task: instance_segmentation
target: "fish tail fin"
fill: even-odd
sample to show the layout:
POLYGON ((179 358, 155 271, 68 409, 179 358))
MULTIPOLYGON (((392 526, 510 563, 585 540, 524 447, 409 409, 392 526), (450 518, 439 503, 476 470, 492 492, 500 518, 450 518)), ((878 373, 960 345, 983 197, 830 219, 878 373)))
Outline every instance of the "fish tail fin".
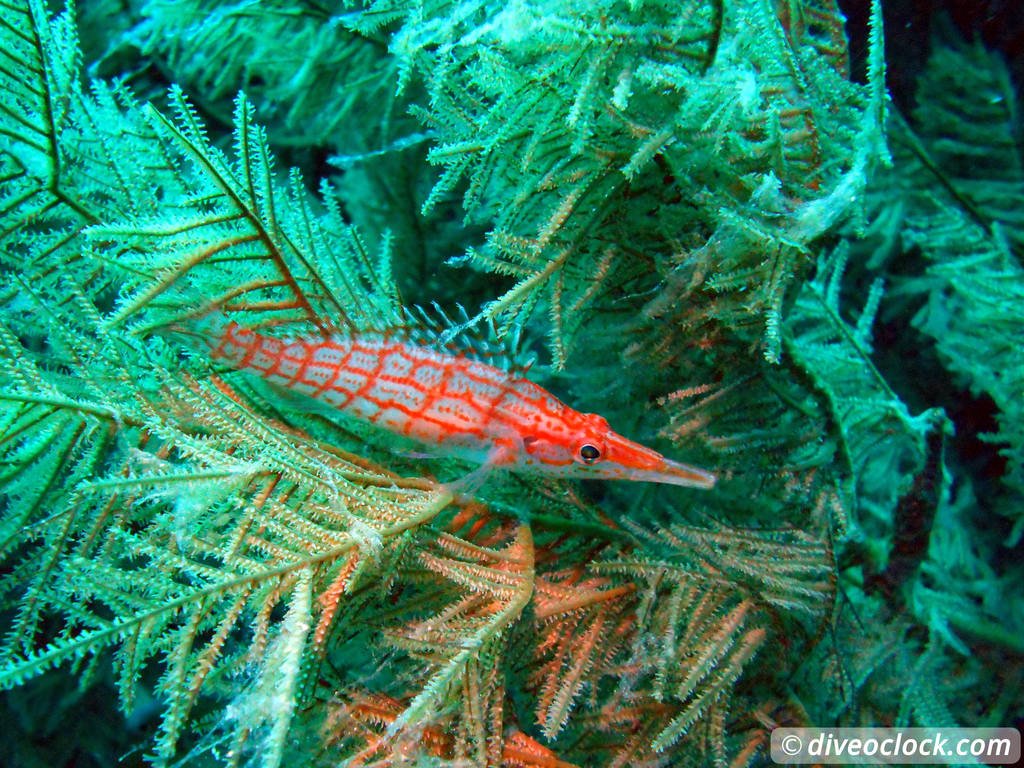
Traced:
POLYGON ((213 360, 235 366, 242 362, 252 347, 260 344, 265 337, 230 318, 219 306, 202 305, 189 312, 165 321, 148 325, 135 331, 139 335, 156 335, 172 343, 196 352, 209 355, 213 360))

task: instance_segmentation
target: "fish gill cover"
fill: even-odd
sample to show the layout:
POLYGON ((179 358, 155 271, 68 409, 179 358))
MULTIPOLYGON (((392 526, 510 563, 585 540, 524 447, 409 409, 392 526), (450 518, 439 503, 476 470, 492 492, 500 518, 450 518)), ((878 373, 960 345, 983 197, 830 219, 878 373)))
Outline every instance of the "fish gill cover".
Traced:
POLYGON ((1017 96, 1003 61, 980 44, 940 39, 918 78, 916 108, 902 115, 887 100, 881 7, 872 5, 863 83, 851 78, 844 18, 831 0, 635 2, 83 2, 61 11, 36 0, 5 0, 0 17, 0 557, 0 680, 9 733, 0 750, 5 765, 520 766, 763 765, 773 725, 1011 725, 1022 716, 1024 473, 1024 181, 1017 96), (394 338, 517 372, 631 437, 717 474, 714 490, 586 481, 485 469, 421 451, 387 432, 227 365, 200 342, 213 317, 280 339, 394 338))

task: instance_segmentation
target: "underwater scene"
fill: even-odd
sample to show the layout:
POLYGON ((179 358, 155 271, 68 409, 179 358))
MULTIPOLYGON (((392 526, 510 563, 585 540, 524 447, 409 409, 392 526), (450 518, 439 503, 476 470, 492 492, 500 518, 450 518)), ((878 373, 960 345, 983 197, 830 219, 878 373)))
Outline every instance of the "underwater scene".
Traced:
POLYGON ((1024 8, 1016 2, 837 0, 203 0, 0 0, 0 765, 11 768, 172 767, 733 768, 779 764, 772 736, 782 728, 1024 728, 1024 127, 1024 8))

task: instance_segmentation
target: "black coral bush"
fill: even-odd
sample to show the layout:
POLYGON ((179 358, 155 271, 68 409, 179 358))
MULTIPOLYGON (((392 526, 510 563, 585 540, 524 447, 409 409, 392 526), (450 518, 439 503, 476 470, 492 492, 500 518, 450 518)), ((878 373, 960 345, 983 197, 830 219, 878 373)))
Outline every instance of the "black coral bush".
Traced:
POLYGON ((947 46, 929 63, 909 122, 892 114, 885 95, 880 8, 872 12, 866 85, 850 80, 843 20, 833 2, 516 4, 86 3, 58 14, 32 0, 7 2, 0 20, 0 428, 1 682, 23 724, 9 748, 11 765, 29 760, 35 723, 22 692, 69 674, 83 691, 111 686, 118 710, 153 731, 95 761, 143 752, 151 764, 590 766, 737 765, 765 762, 772 724, 1006 725, 1020 715, 1020 543, 1019 292, 1021 168, 1013 89, 999 61, 979 47, 947 46), (714 491, 492 473, 482 485, 458 482, 473 467, 410 450, 409 444, 219 364, 197 338, 214 316, 285 339, 376 331, 516 367, 539 354, 528 375, 568 401, 719 475, 714 491), (992 398, 1004 471, 983 477, 948 415, 965 390, 992 398), (890 363, 905 350, 922 350, 939 385, 925 388, 890 363), (937 86, 955 70, 978 79, 960 92, 937 86), (912 327, 879 347, 875 327, 912 327))

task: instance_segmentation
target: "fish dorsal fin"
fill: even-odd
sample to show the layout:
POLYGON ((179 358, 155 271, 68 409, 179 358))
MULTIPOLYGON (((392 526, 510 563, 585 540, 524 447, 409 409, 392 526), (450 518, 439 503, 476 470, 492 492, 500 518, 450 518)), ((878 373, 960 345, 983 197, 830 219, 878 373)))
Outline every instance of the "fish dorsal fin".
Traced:
POLYGON ((454 312, 450 313, 434 301, 429 307, 415 305, 404 308, 405 322, 400 326, 381 331, 382 336, 395 338, 442 352, 478 361, 516 375, 523 375, 535 362, 535 355, 526 351, 520 327, 500 337, 492 321, 485 324, 473 323, 462 304, 456 304, 454 312))
POLYGON ((454 313, 447 312, 435 301, 429 308, 417 305, 401 308, 383 323, 353 325, 335 322, 333 318, 325 317, 317 326, 300 319, 276 316, 268 312, 258 313, 236 311, 230 304, 223 306, 197 299, 190 308, 135 331, 145 335, 152 333, 171 338, 188 347, 211 346, 211 339, 219 338, 227 324, 233 322, 246 329, 274 337, 286 343, 320 337, 336 340, 352 338, 392 340, 429 348, 439 352, 478 361, 517 376, 525 374, 535 363, 535 355, 526 351, 520 327, 500 337, 493 323, 473 323, 464 307, 457 304, 454 313))

